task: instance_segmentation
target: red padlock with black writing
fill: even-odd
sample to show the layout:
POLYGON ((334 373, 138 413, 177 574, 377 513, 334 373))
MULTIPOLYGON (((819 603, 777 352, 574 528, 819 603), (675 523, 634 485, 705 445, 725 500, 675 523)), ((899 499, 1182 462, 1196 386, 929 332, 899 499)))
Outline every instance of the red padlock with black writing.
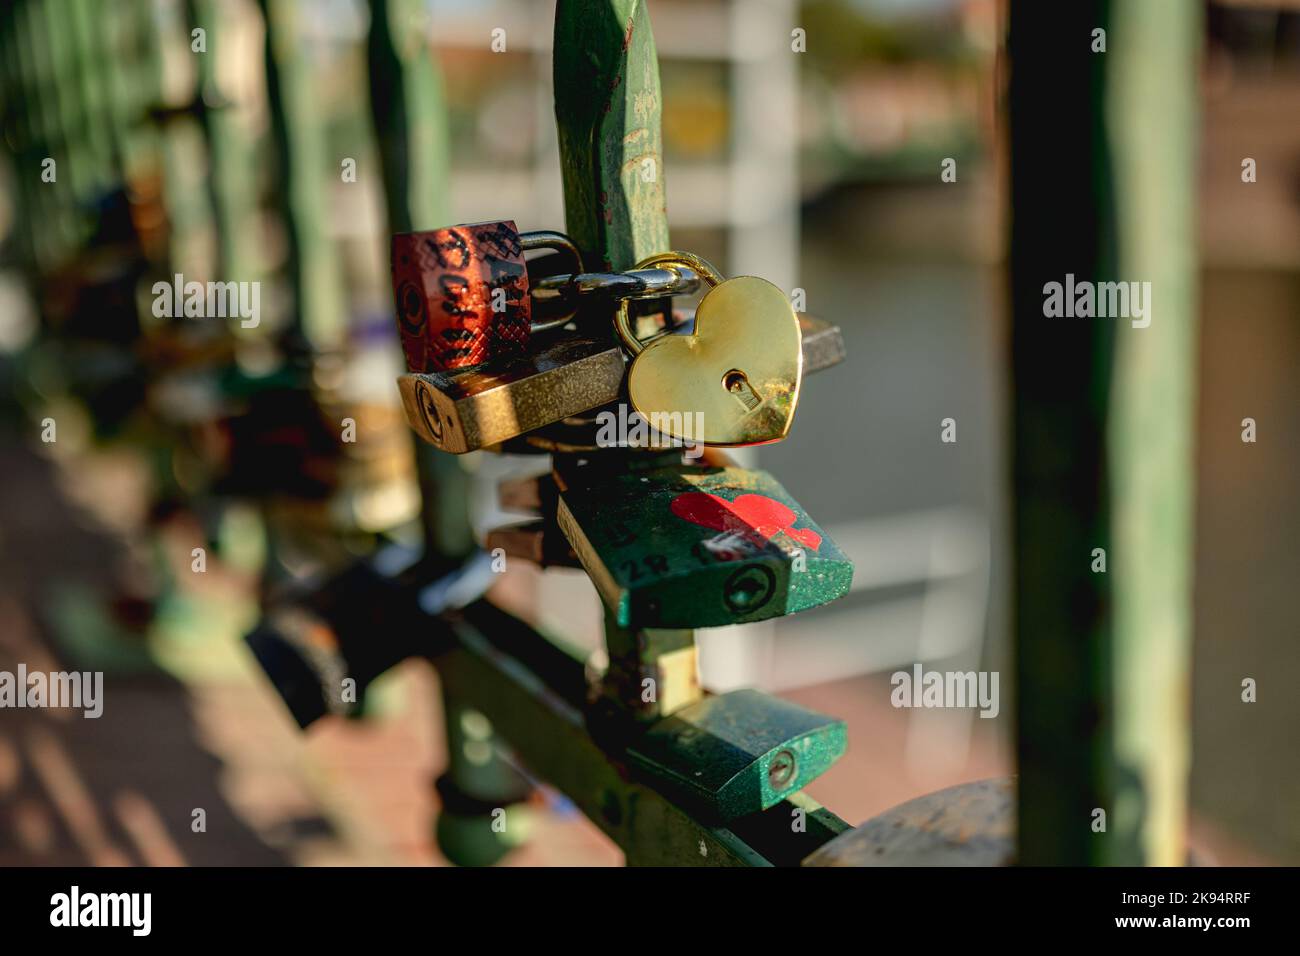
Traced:
POLYGON ((453 226, 441 229, 395 235, 392 240, 392 277, 399 327, 408 369, 413 373, 444 372, 471 367, 527 352, 532 328, 532 311, 525 250, 548 247, 570 254, 573 274, 582 271, 577 250, 560 233, 519 233, 513 220, 453 226))

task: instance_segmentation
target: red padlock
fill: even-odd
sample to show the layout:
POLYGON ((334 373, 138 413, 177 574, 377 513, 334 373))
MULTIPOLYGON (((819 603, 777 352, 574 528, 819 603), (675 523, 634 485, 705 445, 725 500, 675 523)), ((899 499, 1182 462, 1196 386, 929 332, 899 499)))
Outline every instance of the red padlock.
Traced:
POLYGON ((576 248, 560 233, 519 233, 513 220, 460 225, 436 230, 393 235, 391 251, 392 278, 401 339, 409 371, 419 373, 454 370, 479 365, 497 358, 523 353, 528 347, 532 325, 531 299, 524 250, 552 247, 571 254, 574 274, 582 270, 576 248))

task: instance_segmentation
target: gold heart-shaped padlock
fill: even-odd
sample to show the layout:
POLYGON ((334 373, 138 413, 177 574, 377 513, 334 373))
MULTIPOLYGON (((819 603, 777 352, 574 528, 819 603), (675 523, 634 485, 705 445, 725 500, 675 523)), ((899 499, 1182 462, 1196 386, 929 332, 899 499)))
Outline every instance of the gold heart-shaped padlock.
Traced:
POLYGON ((679 265, 696 271, 711 287, 698 304, 692 335, 662 334, 642 344, 633 333, 626 299, 622 301, 614 323, 624 345, 633 357, 628 376, 628 391, 632 406, 656 431, 684 441, 726 446, 762 444, 780 440, 788 434, 798 402, 803 370, 800 327, 791 303, 778 287, 759 277, 747 276, 724 279, 709 263, 689 253, 671 252, 649 257, 636 265, 636 270, 679 265))

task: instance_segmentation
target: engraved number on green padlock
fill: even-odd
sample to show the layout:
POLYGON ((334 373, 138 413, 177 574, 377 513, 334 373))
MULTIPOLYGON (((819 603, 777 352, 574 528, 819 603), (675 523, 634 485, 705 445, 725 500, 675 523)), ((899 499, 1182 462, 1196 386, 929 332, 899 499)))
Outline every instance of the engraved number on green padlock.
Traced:
POLYGON ((672 252, 652 256, 637 264, 636 269, 677 265, 695 270, 712 286, 697 306, 694 331, 689 335, 663 334, 642 344, 633 334, 627 300, 621 302, 615 320, 616 331, 633 359, 628 375, 628 392, 633 408, 659 432, 686 441, 727 446, 760 444, 780 440, 788 433, 797 406, 804 368, 798 317, 781 289, 759 277, 745 276, 725 280, 708 262, 688 253, 672 252))

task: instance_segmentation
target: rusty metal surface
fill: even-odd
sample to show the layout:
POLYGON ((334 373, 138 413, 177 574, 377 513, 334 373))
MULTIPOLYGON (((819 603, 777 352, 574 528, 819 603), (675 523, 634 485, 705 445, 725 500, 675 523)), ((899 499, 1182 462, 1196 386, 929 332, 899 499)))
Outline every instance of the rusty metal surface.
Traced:
POLYGON ((1015 778, 1000 778, 959 785, 906 802, 837 837, 804 860, 804 866, 861 867, 898 866, 1011 866, 1015 857, 1015 778))

